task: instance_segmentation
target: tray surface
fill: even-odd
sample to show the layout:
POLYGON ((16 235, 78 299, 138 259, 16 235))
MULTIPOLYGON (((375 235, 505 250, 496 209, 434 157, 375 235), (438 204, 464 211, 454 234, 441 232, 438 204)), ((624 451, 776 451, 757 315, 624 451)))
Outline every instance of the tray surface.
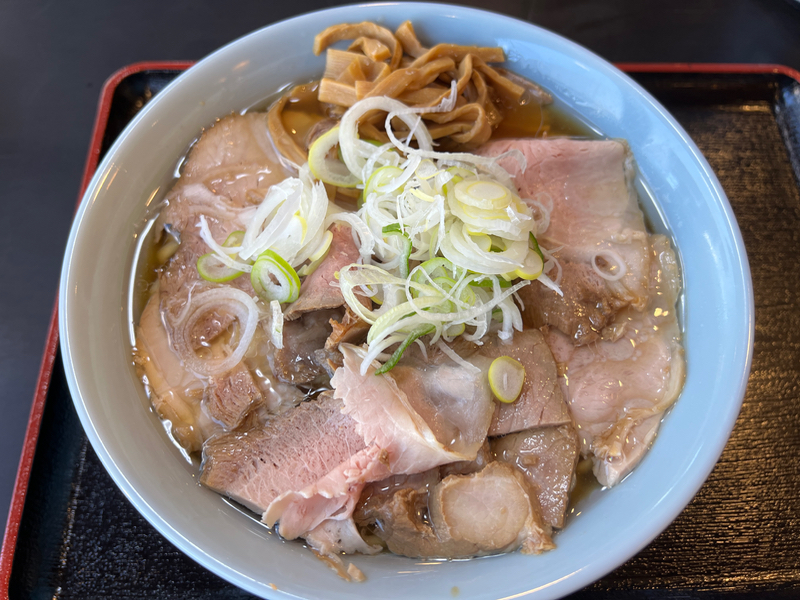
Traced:
MULTIPOLYGON (((728 195, 741 228, 751 264, 756 304, 755 351, 747 396, 731 438, 717 466, 700 492, 674 523, 640 554, 596 583, 568 597, 574 600, 658 598, 736 599, 741 598, 800 598, 800 281, 800 83, 784 74, 753 69, 692 68, 628 65, 632 75, 674 114, 704 153, 728 195)), ((173 547, 145 521, 116 488, 89 445, 72 406, 60 357, 57 353, 16 542, 7 593, 9 598, 252 598, 196 564, 173 547)), ((99 154, 103 154, 137 111, 180 72, 175 69, 132 70, 114 86, 99 154)))

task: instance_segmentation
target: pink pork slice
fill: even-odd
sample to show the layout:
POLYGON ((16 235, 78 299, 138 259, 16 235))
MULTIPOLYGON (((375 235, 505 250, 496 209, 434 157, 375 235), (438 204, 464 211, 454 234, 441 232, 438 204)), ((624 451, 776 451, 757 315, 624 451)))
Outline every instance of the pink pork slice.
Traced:
POLYGON ((329 518, 345 519, 350 517, 365 484, 399 474, 414 474, 448 463, 475 459, 482 447, 494 409, 490 394, 482 376, 452 362, 439 363, 415 375, 409 372, 397 377, 395 371, 377 376, 374 362, 363 376, 359 370, 366 351, 343 343, 340 347, 345 365, 338 369, 331 380, 336 397, 344 401, 343 411, 357 423, 356 428, 368 447, 304 490, 287 492, 276 498, 264 513, 263 520, 270 526, 280 520, 280 534, 288 539, 304 535, 329 518))
POLYGON ((275 498, 286 492, 305 488, 322 478, 352 456, 365 448, 364 440, 356 431, 356 423, 352 418, 341 413, 343 402, 334 398, 330 392, 324 392, 317 400, 305 402, 268 421, 265 427, 251 430, 245 433, 233 433, 216 436, 204 445, 201 482, 217 492, 232 498, 256 512, 262 513, 275 498))
POLYGON ((646 310, 639 312, 629 307, 621 311, 610 330, 615 336, 587 346, 576 346, 563 334, 554 329, 545 329, 545 336, 562 373, 561 384, 576 424, 582 455, 592 458, 594 474, 602 485, 611 486, 622 480, 641 460, 655 436, 664 413, 680 395, 685 375, 685 364, 675 306, 680 283, 676 259, 665 236, 653 235, 652 244, 651 298, 646 310))
POLYGON ((521 171, 519 163, 509 156, 500 162, 514 177, 521 197, 532 205, 539 203, 550 211, 550 226, 538 235, 546 248, 561 248, 557 254, 560 260, 590 265, 598 252, 614 253, 625 262, 626 274, 618 280, 605 282, 610 292, 620 303, 630 304, 639 309, 646 305, 650 257, 648 239, 643 217, 633 185, 634 163, 627 145, 619 140, 513 139, 493 142, 482 147, 480 154, 497 155, 512 150, 520 151, 528 164, 525 171, 521 171))
POLYGON ((513 341, 507 344, 494 337, 486 342, 478 351, 479 355, 491 359, 506 355, 518 360, 525 367, 526 375, 520 396, 515 402, 508 404, 496 402, 496 408, 488 432, 489 436, 503 435, 535 427, 556 426, 571 423, 571 418, 559 383, 555 360, 540 331, 533 329, 527 329, 520 332, 515 332, 513 341))
POLYGON ((342 306, 345 302, 339 287, 330 283, 338 284, 335 274, 344 267, 357 262, 359 255, 359 251, 353 239, 349 226, 334 223, 330 228, 333 237, 328 254, 313 273, 305 278, 301 286, 299 298, 285 309, 284 315, 287 320, 293 320, 307 312, 324 309, 334 309, 342 306))

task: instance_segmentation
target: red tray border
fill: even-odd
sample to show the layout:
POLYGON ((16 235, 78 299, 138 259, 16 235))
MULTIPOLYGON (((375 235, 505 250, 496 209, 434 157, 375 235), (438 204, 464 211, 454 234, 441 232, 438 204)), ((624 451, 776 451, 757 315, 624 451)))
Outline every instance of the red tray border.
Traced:
MULTIPOLYGON (((49 387, 58 346, 58 296, 56 296, 47 335, 41 364, 17 473, 0 555, 0 599, 9 600, 9 587, 14 555, 30 474, 32 467, 46 398, 49 387)), ((99 99, 90 143, 76 205, 76 209, 98 165, 105 130, 108 122, 114 91, 123 79, 133 74, 148 70, 186 70, 195 63, 189 61, 155 61, 135 63, 124 67, 115 72, 105 81, 99 99)))
MULTIPOLYGON (((15 549, 41 422, 58 346, 58 298, 56 298, 51 317, 29 420, 27 427, 0 554, 0 599, 5 600, 9 599, 9 586, 15 549)), ((114 91, 121 81, 130 75, 149 70, 184 70, 193 65, 193 61, 153 61, 135 63, 124 67, 112 74, 104 83, 99 100, 92 134, 78 197, 79 203, 98 165, 104 133, 108 122, 114 91)), ((652 73, 760 74, 782 74, 800 82, 800 71, 783 65, 768 64, 714 63, 615 63, 616 67, 625 72, 652 73)))

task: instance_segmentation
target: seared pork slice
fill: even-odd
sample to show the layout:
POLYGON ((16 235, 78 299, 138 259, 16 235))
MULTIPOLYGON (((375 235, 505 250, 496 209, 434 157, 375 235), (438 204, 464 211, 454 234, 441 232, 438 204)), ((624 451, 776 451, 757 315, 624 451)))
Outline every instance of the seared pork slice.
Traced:
POLYGON ((523 319, 525 327, 538 329, 546 325, 552 325, 573 339, 576 345, 582 345, 595 342, 600 338, 601 331, 612 321, 617 311, 619 304, 607 288, 604 280, 587 264, 562 261, 561 295, 542 285, 529 285, 517 291, 524 304, 523 319))
MULTIPOLYGON (((241 219, 243 211, 234 207, 222 197, 213 194, 201 184, 179 184, 170 193, 155 226, 156 237, 163 235, 164 227, 168 227, 180 240, 180 244, 173 255, 160 270, 159 279, 160 290, 165 297, 175 301, 184 301, 190 294, 199 292, 204 287, 215 286, 202 279, 197 270, 197 259, 212 250, 201 237, 197 225, 201 216, 205 216, 212 237, 220 243, 224 242, 230 233, 246 228, 241 219)), ((225 284, 243 290, 251 295, 255 295, 249 277, 245 274, 225 284)))
POLYGON ((245 365, 241 363, 220 377, 209 377, 205 400, 206 408, 210 417, 224 426, 226 430, 232 430, 241 424, 248 411, 262 402, 262 395, 250 372, 245 365))
POLYGON ((247 367, 257 386, 262 397, 262 402, 257 404, 258 423, 263 424, 270 415, 282 413, 296 406, 306 399, 306 392, 291 384, 280 381, 272 370, 272 354, 274 350, 270 334, 261 326, 256 328, 253 341, 242 362, 247 367))
POLYGON ((451 462, 475 459, 485 439, 494 408, 485 377, 455 363, 440 363, 425 369, 424 373, 405 372, 395 378, 392 373, 376 375, 376 362, 362 376, 360 370, 365 350, 343 343, 340 347, 344 358, 344 366, 338 369, 331 381, 335 396, 344 402, 343 412, 353 418, 358 432, 368 447, 322 479, 299 492, 286 493, 276 499, 264 513, 264 521, 271 525, 280 520, 281 536, 292 538, 304 535, 329 517, 349 518, 365 485, 398 474, 414 474, 451 462))
POLYGON ((392 552, 416 558, 461 558, 512 551, 521 547, 524 553, 538 553, 554 547, 550 534, 550 528, 542 521, 535 493, 521 473, 505 463, 491 462, 478 472, 466 475, 451 475, 427 489, 416 487, 402 487, 369 506, 360 509, 357 515, 361 524, 370 528, 377 537, 381 538, 392 552))
POLYGON ((390 475, 388 456, 386 451, 375 445, 371 445, 356 453, 316 482, 298 491, 287 491, 276 498, 263 513, 262 520, 272 528, 279 520, 279 532, 285 539, 293 539, 306 535, 325 521, 331 519, 349 519, 367 482, 383 479, 390 475))
POLYGON ((575 346, 569 338, 556 329, 546 329, 545 335, 563 375, 562 385, 578 430, 582 454, 593 459, 593 472, 601 484, 608 486, 616 484, 639 462, 655 436, 662 416, 677 398, 683 385, 685 366, 675 308, 679 279, 675 257, 665 236, 655 235, 653 241, 650 280, 650 302, 642 313, 629 307, 619 313, 615 321, 606 331, 610 337, 590 346, 575 346))
POLYGON ((366 443, 374 443, 388 452, 392 473, 415 473, 443 464, 460 460, 474 460, 485 439, 494 408, 486 377, 448 360, 431 364, 403 364, 382 375, 375 375, 376 363, 370 366, 364 376, 360 372, 364 350, 343 343, 344 368, 338 369, 331 382, 335 389, 334 394, 345 402, 344 412, 355 418, 366 443))
POLYGON ((528 430, 493 439, 491 445, 494 454, 498 460, 514 465, 523 473, 536 492, 545 523, 557 528, 563 528, 568 505, 569 495, 575 481, 575 471, 579 456, 580 447, 574 427, 570 424, 557 427, 549 427, 528 430))
POLYGON ((166 230, 183 239, 185 233, 198 233, 197 224, 201 215, 205 216, 212 234, 222 243, 230 232, 244 227, 243 217, 245 213, 241 207, 236 205, 226 198, 215 194, 201 183, 182 178, 166 197, 155 225, 156 236, 162 235, 166 230))
MULTIPOLYGON (((197 226, 201 216, 205 217, 212 235, 221 244, 232 231, 243 229, 246 211, 254 201, 262 198, 270 185, 283 179, 285 175, 268 140, 265 115, 230 115, 207 129, 190 152, 177 185, 167 195, 154 227, 156 243, 168 232, 173 253, 160 270, 155 294, 151 298, 137 328, 137 363, 146 379, 153 404, 160 417, 170 421, 173 435, 180 445, 190 452, 199 451, 207 438, 238 422, 248 414, 248 422, 261 420, 260 415, 251 415, 239 396, 230 392, 239 388, 257 404, 259 392, 268 408, 280 408, 295 401, 297 396, 291 392, 284 393, 268 365, 256 364, 252 350, 262 337, 257 331, 251 350, 236 371, 242 375, 246 366, 258 380, 225 380, 225 376, 212 381, 209 393, 205 392, 206 382, 187 370, 175 350, 175 338, 169 339, 193 297, 218 285, 202 280, 197 271, 197 258, 211 251, 199 235, 197 226), (201 402, 205 396, 208 400, 204 411, 201 402), (276 398, 279 391, 288 402, 276 398)), ((188 350, 207 356, 223 355, 229 351, 226 333, 236 334, 235 316, 221 307, 205 313, 189 334, 188 350)), ((229 285, 254 294, 248 276, 233 280, 229 285)))
POLYGON ((342 519, 333 518, 322 522, 305 536, 306 542, 315 550, 324 556, 330 556, 338 554, 353 554, 357 552, 364 554, 376 554, 382 550, 381 546, 367 543, 358 532, 355 522, 352 518, 342 519))
MULTIPOLYGON (((481 372, 472 373, 448 360, 434 364, 414 361, 401 362, 386 375, 395 382, 399 392, 404 396, 410 408, 421 418, 444 448, 451 452, 463 455, 462 460, 473 460, 483 445, 488 425, 494 412, 487 381, 481 372)), ((360 407, 354 410, 365 416, 357 418, 366 419, 369 412, 360 407)))
POLYGON ((456 551, 440 541, 428 520, 428 490, 418 490, 407 486, 394 491, 377 503, 356 514, 356 522, 365 527, 385 543, 388 549, 396 554, 412 557, 448 557, 456 551))
POLYGON ((567 424, 571 419, 558 382, 558 375, 554 358, 541 333, 533 328, 514 333, 513 341, 506 343, 493 336, 478 351, 479 355, 491 360, 506 355, 518 360, 526 369, 525 381, 519 398, 511 404, 496 402, 493 417, 488 432, 490 436, 502 435, 531 428, 567 424))
MULTIPOLYGON (((159 284, 162 297, 172 304, 183 304, 191 294, 200 291, 197 286, 206 287, 212 285, 202 280, 197 271, 197 259, 211 250, 200 237, 198 227, 201 216, 205 218, 213 238, 222 244, 232 231, 245 229, 246 208, 263 198, 269 186, 284 179, 285 175, 267 137, 266 118, 263 114, 253 113, 245 115, 230 115, 208 128, 190 151, 179 181, 167 196, 154 227, 156 243, 168 229, 180 242, 178 249, 160 271, 159 284)), ((198 347, 227 328, 224 315, 220 315, 219 330, 210 329, 204 339, 202 330, 198 336, 198 347)), ((254 294, 248 276, 241 276, 228 284, 254 294)))
POLYGON ((409 475, 393 475, 385 479, 368 483, 365 487, 359 500, 354 516, 358 525, 367 526, 374 511, 391 500, 391 496, 403 489, 412 489, 426 496, 442 479, 450 475, 465 475, 475 473, 483 469, 494 457, 488 439, 481 447, 475 459, 471 461, 460 461, 449 463, 420 472, 409 475))
MULTIPOLYGON (((221 244, 232 231, 244 229, 243 209, 262 199, 270 186, 284 179, 285 175, 267 137, 266 116, 260 113, 250 113, 246 115, 229 115, 206 130, 191 150, 184 166, 178 184, 168 193, 154 228, 157 243, 167 227, 180 241, 179 250, 164 270, 161 278, 162 292, 170 295, 200 280, 196 270, 196 258, 210 251, 199 236, 197 226, 201 216, 205 216, 212 235, 221 244)), ((246 276, 234 281, 237 286, 248 280, 246 276)))
POLYGON ((384 479, 368 483, 364 488, 353 515, 356 523, 362 527, 374 526, 374 516, 381 507, 391 501, 393 495, 405 489, 414 490, 425 497, 446 475, 443 470, 447 465, 440 467, 435 467, 422 472, 409 475, 392 475, 384 479))
MULTIPOLYGON (((181 236, 181 243, 174 254, 160 270, 158 278, 159 290, 163 298, 167 299, 169 303, 177 305, 185 303, 191 293, 200 291, 208 285, 200 276, 196 266, 198 258, 207 252, 207 246, 199 236, 190 232, 181 236)), ((203 344, 195 344, 196 347, 203 344)))
POLYGON ((212 126, 206 129, 191 151, 182 169, 182 179, 201 183, 213 193, 227 198, 236 206, 246 206, 262 199, 270 186, 283 180, 286 176, 268 135, 266 112, 249 112, 243 115, 232 114, 218 121, 212 126))
MULTIPOLYGON (((220 243, 224 242, 233 231, 244 229, 243 210, 224 197, 214 194, 202 183, 192 183, 182 178, 170 192, 165 200, 164 205, 154 226, 155 242, 159 242, 167 229, 181 242, 174 254, 161 270, 159 277, 159 284, 162 292, 167 298, 185 299, 198 285, 202 286, 211 285, 201 278, 197 270, 197 259, 211 250, 200 236, 200 231, 197 226, 202 215, 206 220, 212 237, 220 243)), ((253 294, 252 287, 248 276, 241 276, 228 284, 253 294)))
MULTIPOLYGON (((481 386, 486 386, 488 379, 488 370, 493 360, 501 356, 512 356, 525 367, 526 376, 520 396, 515 402, 508 404, 495 401, 492 418, 488 432, 490 436, 502 435, 535 427, 555 426, 570 423, 571 418, 559 383, 555 360, 540 331, 531 329, 515 332, 512 342, 504 342, 492 333, 484 339, 482 346, 457 338, 450 346, 457 354, 480 368, 482 372, 469 375, 469 381, 474 381, 481 386)), ((406 351, 401 361, 389 374, 396 378, 407 371, 422 373, 441 364, 448 364, 451 360, 436 347, 427 349, 427 359, 423 357, 417 346, 411 346, 406 351)), ((471 384, 464 379, 460 382, 443 382, 442 387, 450 387, 453 395, 471 396, 472 392, 466 389, 471 384)), ((438 417, 434 414, 428 419, 434 423, 438 417)), ((423 406, 419 412, 424 415, 423 406)))
MULTIPOLYGON (((262 328, 257 328, 245 359, 227 373, 205 379, 188 370, 174 349, 165 326, 161 308, 163 293, 157 291, 150 297, 136 330, 135 362, 148 388, 150 399, 160 418, 170 421, 172 435, 179 444, 190 453, 201 451, 204 441, 213 435, 239 426, 246 417, 249 423, 264 423, 264 411, 277 412, 300 402, 305 395, 295 387, 278 381, 270 368, 268 354, 272 348, 262 328)), ((215 355, 224 354, 227 350, 221 335, 208 335, 197 350, 215 355)))
POLYGON ((356 422, 341 412, 342 402, 324 391, 317 400, 305 402, 282 414, 269 419, 264 427, 241 433, 228 433, 211 438, 204 446, 201 482, 217 492, 230 497, 257 512, 263 512, 275 498, 290 490, 302 490, 326 475, 365 447, 362 437, 356 432, 356 422))
POLYGON ((480 149, 482 154, 497 155, 510 150, 518 150, 525 156, 527 167, 523 174, 518 162, 510 157, 500 162, 513 175, 521 196, 535 206, 538 202, 550 211, 549 227, 538 236, 546 248, 561 248, 556 254, 560 260, 591 265, 595 260, 598 267, 612 275, 620 274, 619 265, 612 264, 617 261, 624 262, 625 274, 615 281, 607 280, 605 285, 617 301, 642 309, 648 302, 647 289, 650 256, 643 215, 633 186, 634 169, 632 156, 625 142, 613 140, 596 141, 561 139, 520 139, 491 142, 480 149))
POLYGON ((300 289, 300 294, 297 300, 287 307, 284 313, 286 320, 294 320, 304 313, 317 310, 338 308, 345 304, 336 276, 339 270, 346 266, 357 262, 360 256, 358 248, 354 242, 350 227, 335 222, 330 228, 333 237, 328 254, 313 273, 305 278, 300 289))
POLYGON ((317 310, 305 314, 299 319, 284 323, 283 340, 283 348, 274 350, 273 361, 273 370, 279 380, 287 383, 309 387, 322 386, 328 384, 329 376, 324 363, 321 363, 316 351, 322 349, 331 333, 330 321, 341 316, 341 310, 317 310))

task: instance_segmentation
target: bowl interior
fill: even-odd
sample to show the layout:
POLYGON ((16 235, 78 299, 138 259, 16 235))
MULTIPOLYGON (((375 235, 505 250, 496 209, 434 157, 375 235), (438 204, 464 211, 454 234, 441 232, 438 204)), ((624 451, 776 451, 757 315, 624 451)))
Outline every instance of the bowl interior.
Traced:
POLYGON ((73 226, 64 263, 60 301, 60 332, 68 380, 78 413, 95 450, 120 488, 149 521, 181 550, 229 581, 261 596, 339 599, 357 597, 451 597, 457 587, 459 598, 501 598, 534 591, 536 598, 555 598, 590 583, 632 556, 672 521, 698 490, 722 451, 743 399, 752 349, 753 313, 749 270, 739 231, 726 198, 704 159, 683 130, 653 99, 619 71, 581 47, 534 26, 494 14, 454 6, 404 3, 344 7, 307 15, 264 28, 220 50, 189 70, 145 108, 110 150, 90 184, 73 226), (564 105, 606 136, 627 139, 638 162, 644 207, 652 222, 669 231, 682 258, 685 291, 683 300, 687 377, 684 393, 666 419, 651 452, 628 478, 612 490, 594 493, 580 503, 567 528, 556 537, 557 550, 537 557, 515 554, 469 561, 419 561, 388 555, 354 559, 369 579, 363 584, 346 584, 298 543, 286 543, 198 483, 196 467, 186 462, 166 436, 132 368, 127 299, 130 266, 139 234, 172 179, 178 160, 201 130, 219 117, 248 108, 290 84, 319 78, 325 60, 310 53, 314 34, 333 23, 373 20, 393 28, 410 18, 422 40, 503 46, 510 68, 550 89, 564 105))

